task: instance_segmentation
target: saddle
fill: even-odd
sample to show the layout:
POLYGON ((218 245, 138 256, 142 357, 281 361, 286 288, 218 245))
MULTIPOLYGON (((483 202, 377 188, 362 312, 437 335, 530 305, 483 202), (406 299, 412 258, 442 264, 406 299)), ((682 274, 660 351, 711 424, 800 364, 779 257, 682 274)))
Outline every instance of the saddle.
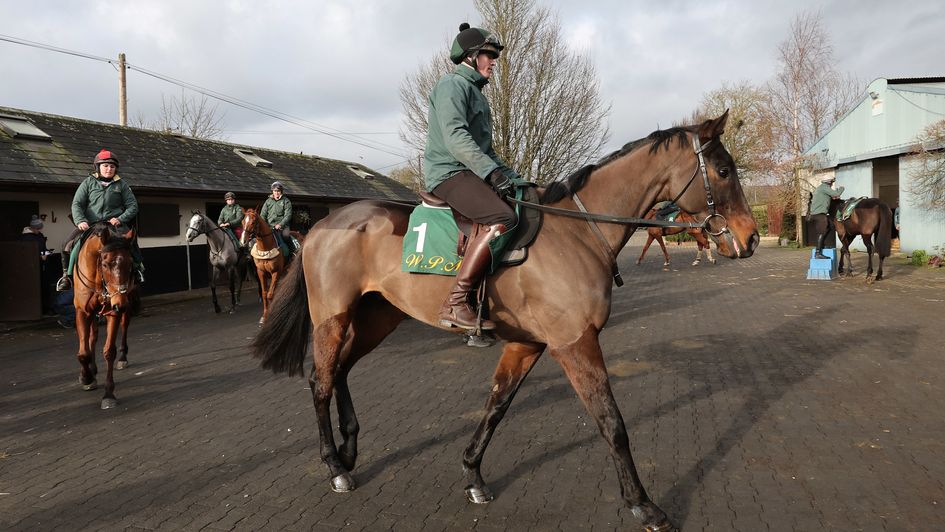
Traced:
MULTIPOLYGON (((493 248, 493 253, 500 251, 498 258, 494 257, 492 271, 500 264, 511 266, 520 264, 527 259, 527 248, 534 240, 541 226, 542 214, 539 210, 523 208, 517 204, 512 204, 518 217, 518 223, 505 235, 499 239, 504 239, 499 249, 493 248)), ((424 191, 419 191, 423 206, 435 209, 449 210, 456 225, 456 256, 464 256, 466 248, 471 237, 476 235, 484 226, 475 222, 452 208, 444 201, 432 194, 424 191)), ((515 195, 518 200, 539 203, 539 195, 536 187, 529 185, 516 188, 515 195)))

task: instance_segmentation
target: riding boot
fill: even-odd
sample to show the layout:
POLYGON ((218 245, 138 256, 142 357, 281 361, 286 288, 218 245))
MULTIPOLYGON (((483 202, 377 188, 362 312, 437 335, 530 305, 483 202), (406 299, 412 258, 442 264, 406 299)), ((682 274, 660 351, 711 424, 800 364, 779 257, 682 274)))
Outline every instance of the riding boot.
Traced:
POLYGON ((823 232, 818 238, 817 244, 817 248, 815 254, 815 259, 827 259, 830 257, 825 256, 822 251, 823 251, 824 244, 827 234, 823 232))
MULTIPOLYGON (((469 242, 454 284, 447 298, 444 302, 439 312, 440 325, 448 327, 458 327, 469 330, 473 330, 477 328, 478 315, 469 302, 470 293, 477 287, 491 262, 491 251, 488 245, 492 240, 505 232, 507 228, 502 224, 495 224, 484 228, 469 242)), ((495 324, 489 320, 483 319, 481 323, 481 330, 490 330, 495 328, 495 324)))
POLYGON ((63 292, 69 290, 72 286, 71 277, 67 274, 69 258, 69 253, 64 250, 61 254, 62 269, 63 273, 62 277, 57 281, 56 288, 57 292, 63 292))

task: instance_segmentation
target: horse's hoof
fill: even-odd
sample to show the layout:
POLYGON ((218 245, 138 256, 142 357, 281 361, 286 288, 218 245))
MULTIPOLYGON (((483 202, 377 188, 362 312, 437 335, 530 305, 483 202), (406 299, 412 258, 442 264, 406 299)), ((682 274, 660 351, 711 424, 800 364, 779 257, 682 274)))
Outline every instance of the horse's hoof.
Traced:
POLYGON ((120 360, 116 362, 115 367, 117 370, 122 370, 127 368, 129 364, 128 362, 123 360, 120 360))
POLYGON ((717 264, 717 260, 715 259, 710 259, 709 262, 714 265, 717 264))
POLYGON ((337 493, 343 493, 353 491, 355 488, 355 484, 353 479, 348 472, 343 474, 336 476, 331 479, 331 490, 337 493))
POLYGON ((485 504, 493 500, 494 496, 487 487, 483 486, 482 488, 472 487, 466 488, 465 491, 468 501, 477 504, 485 504))
POLYGON ((235 314, 237 308, 233 307, 228 311, 228 314, 235 314))
POLYGON ((694 262, 693 260, 692 266, 696 266, 700 265, 700 260, 695 260, 694 262))
POLYGON ((93 379, 90 383, 86 384, 82 383, 80 378, 80 384, 82 385, 82 389, 85 391, 92 391, 97 389, 97 381, 93 379))
POLYGON ((259 320, 259 325, 262 325, 264 323, 265 319, 266 318, 262 317, 259 320))
POLYGON ((642 526, 646 532, 673 532, 678 530, 668 519, 664 518, 662 521, 656 524, 646 524, 642 526))
POLYGON ((104 410, 110 409, 116 407, 118 403, 116 398, 104 398, 101 403, 101 409, 104 410))

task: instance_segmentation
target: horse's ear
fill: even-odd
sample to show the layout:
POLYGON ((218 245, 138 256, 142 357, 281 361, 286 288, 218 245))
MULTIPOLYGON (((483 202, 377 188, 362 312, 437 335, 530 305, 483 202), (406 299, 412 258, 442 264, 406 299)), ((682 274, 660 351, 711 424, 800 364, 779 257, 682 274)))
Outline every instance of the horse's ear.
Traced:
POLYGON ((708 120, 699 126, 699 136, 701 140, 706 141, 721 135, 724 133, 726 123, 728 119, 729 109, 725 109, 727 110, 718 118, 708 120))
POLYGON ((193 210, 192 209, 192 214, 195 215, 199 215, 200 213, 201 212, 197 209, 193 210))
POLYGON ((131 228, 124 236, 124 238, 130 242, 131 241, 132 241, 135 235, 135 230, 131 228))

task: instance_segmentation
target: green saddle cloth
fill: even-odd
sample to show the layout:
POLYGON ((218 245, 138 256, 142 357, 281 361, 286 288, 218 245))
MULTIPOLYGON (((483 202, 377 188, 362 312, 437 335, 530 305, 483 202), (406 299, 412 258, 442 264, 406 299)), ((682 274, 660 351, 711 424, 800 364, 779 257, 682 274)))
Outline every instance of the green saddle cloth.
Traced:
POLYGON ((681 210, 673 201, 663 201, 658 203, 652 208, 656 210, 656 219, 670 221, 670 222, 675 221, 677 216, 680 214, 681 210))
POLYGON ((847 220, 852 214, 858 203, 867 198, 865 196, 858 198, 847 200, 841 208, 837 211, 836 216, 837 220, 842 221, 847 220))
MULTIPOLYGON (((408 228, 403 240, 402 271, 413 273, 425 273, 452 276, 456 275, 460 267, 462 259, 456 252, 459 230, 449 207, 431 207, 421 203, 412 212, 408 224, 408 228)), ((492 258, 489 273, 494 272, 502 263, 501 256, 506 247, 512 240, 517 224, 491 242, 490 247, 492 258)), ((516 198, 521 199, 523 192, 520 188, 516 192, 516 198)), ((520 206, 516 204, 516 212, 520 211, 520 206)))

